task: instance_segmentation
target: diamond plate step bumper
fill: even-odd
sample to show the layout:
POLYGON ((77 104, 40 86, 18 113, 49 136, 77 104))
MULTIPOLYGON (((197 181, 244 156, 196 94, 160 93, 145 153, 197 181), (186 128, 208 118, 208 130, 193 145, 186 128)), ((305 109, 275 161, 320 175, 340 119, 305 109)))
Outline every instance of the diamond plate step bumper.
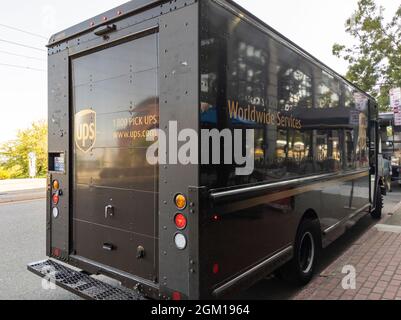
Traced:
POLYGON ((39 276, 48 280, 52 283, 85 299, 92 300, 101 300, 105 301, 110 300, 146 300, 143 296, 135 291, 126 288, 116 287, 93 278, 86 274, 74 270, 52 260, 46 260, 40 262, 32 263, 27 266, 28 270, 39 276))

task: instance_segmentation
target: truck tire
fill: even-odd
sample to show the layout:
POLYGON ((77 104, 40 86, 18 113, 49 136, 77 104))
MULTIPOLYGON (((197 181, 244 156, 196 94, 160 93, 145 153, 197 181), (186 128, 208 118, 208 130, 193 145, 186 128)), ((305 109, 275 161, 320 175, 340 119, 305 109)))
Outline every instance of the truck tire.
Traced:
POLYGON ((281 268, 278 272, 278 277, 297 286, 303 286, 309 283, 313 277, 321 249, 321 233, 320 226, 317 220, 305 219, 301 222, 299 227, 294 245, 294 256, 292 260, 281 268))
POLYGON ((372 218, 377 220, 381 219, 382 215, 383 203, 383 196, 381 192, 379 191, 376 196, 376 207, 375 209, 371 211, 371 216, 372 218))

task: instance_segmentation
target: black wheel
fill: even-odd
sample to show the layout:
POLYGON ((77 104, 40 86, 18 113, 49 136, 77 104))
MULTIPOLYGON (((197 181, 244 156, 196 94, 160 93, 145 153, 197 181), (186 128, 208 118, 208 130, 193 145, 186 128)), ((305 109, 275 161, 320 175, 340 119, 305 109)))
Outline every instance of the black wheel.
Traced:
POLYGON ((321 248, 321 233, 320 226, 317 220, 304 219, 301 223, 298 230, 294 246, 294 256, 292 260, 281 268, 278 273, 279 277, 296 285, 303 286, 310 282, 314 274, 321 248))
POLYGON ((375 209, 371 211, 371 215, 373 219, 377 219, 377 220, 381 219, 382 215, 383 203, 383 196, 380 190, 377 192, 376 199, 376 207, 375 209))

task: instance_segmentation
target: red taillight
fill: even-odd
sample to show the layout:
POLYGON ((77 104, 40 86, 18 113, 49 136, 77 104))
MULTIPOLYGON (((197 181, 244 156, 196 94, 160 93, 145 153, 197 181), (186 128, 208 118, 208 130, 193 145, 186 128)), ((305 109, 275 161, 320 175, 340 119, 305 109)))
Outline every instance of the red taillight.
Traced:
POLYGON ((214 215, 213 218, 214 221, 219 221, 220 219, 221 218, 217 215, 214 215))
POLYGON ((178 292, 174 292, 172 296, 172 300, 177 301, 181 301, 182 299, 181 294, 178 292))
POLYGON ((181 230, 185 229, 187 225, 187 221, 186 217, 182 214, 177 214, 175 217, 175 221, 176 227, 180 230, 181 230))
POLYGON ((53 204, 56 205, 58 205, 60 199, 58 194, 54 194, 52 200, 53 200, 53 204))

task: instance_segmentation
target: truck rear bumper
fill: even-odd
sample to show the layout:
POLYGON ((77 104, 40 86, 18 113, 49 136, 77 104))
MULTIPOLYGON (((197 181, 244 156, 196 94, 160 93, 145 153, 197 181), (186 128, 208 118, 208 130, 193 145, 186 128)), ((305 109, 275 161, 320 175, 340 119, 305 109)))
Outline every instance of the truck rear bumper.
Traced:
POLYGON ((76 271, 60 263, 58 263, 52 260, 46 260, 44 261, 32 263, 27 266, 28 270, 54 284, 81 297, 85 299, 92 300, 146 300, 139 292, 118 286, 114 286, 94 278, 82 272, 76 271))

